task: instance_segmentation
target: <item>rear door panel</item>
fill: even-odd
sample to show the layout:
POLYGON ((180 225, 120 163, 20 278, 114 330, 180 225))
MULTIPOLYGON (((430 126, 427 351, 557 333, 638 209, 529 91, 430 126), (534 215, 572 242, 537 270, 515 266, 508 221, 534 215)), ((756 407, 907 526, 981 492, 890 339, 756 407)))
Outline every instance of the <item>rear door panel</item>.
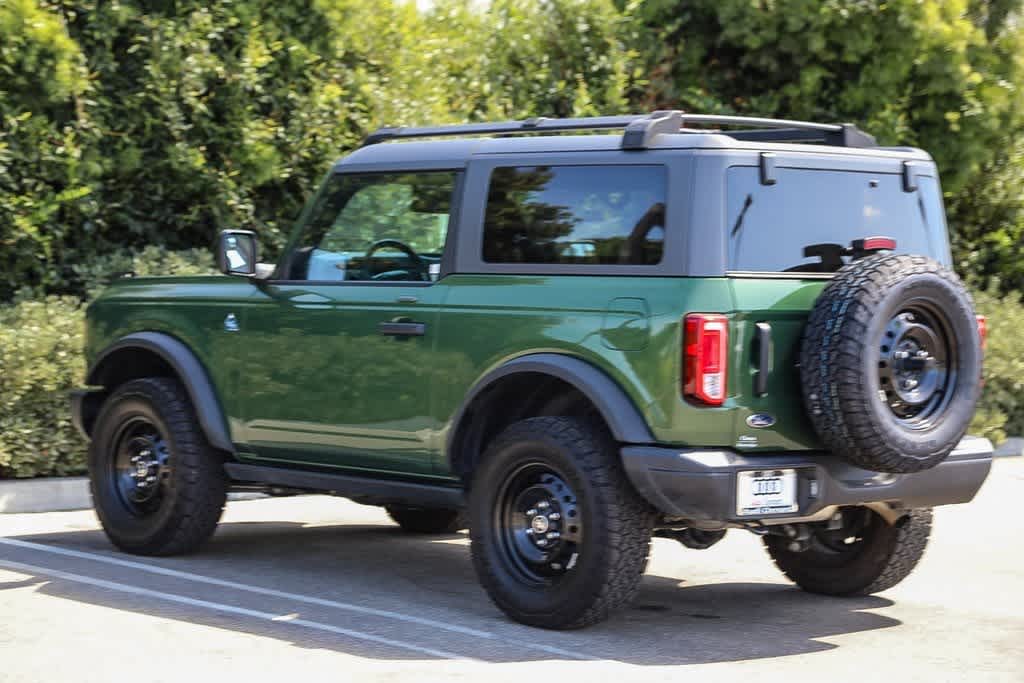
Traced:
POLYGON ((821 447, 806 416, 803 398, 798 364, 801 338, 808 315, 827 280, 777 278, 731 278, 730 283, 734 305, 732 354, 729 367, 734 370, 730 384, 735 408, 735 445, 745 450, 786 449, 795 450, 821 447), (771 349, 766 393, 758 396, 756 390, 760 351, 757 335, 757 323, 767 323, 770 327, 771 349), (772 426, 752 427, 747 421, 752 415, 769 416, 775 421, 772 426))

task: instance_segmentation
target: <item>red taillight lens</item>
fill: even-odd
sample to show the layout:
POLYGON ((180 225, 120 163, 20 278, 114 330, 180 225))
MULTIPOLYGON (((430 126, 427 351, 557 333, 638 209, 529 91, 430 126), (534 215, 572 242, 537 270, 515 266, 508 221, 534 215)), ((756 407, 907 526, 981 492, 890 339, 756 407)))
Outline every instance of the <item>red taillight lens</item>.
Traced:
POLYGON ((683 370, 683 393, 685 397, 709 405, 723 405, 726 393, 728 338, 728 319, 722 314, 687 314, 684 319, 683 370))
POLYGON ((984 351, 987 345, 987 318, 983 315, 976 315, 977 327, 981 343, 981 347, 984 351))

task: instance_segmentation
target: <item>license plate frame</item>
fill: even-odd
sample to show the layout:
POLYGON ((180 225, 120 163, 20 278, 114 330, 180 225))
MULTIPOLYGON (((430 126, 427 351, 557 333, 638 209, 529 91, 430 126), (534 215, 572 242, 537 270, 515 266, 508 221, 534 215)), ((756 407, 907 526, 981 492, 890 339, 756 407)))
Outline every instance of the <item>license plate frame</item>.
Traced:
POLYGON ((736 507, 736 515, 742 517, 757 517, 795 513, 799 511, 798 488, 798 470, 790 468, 747 470, 737 472, 735 483, 736 507))

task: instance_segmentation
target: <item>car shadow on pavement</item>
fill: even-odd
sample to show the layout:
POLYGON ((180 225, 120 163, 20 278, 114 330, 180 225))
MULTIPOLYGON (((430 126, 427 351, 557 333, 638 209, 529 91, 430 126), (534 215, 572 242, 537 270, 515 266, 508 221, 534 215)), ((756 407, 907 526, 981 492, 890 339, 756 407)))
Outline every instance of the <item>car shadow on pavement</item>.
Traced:
POLYGON ((392 525, 345 525, 309 526, 288 522, 223 523, 212 541, 199 554, 170 558, 138 558, 114 552, 101 531, 91 530, 20 536, 16 539, 250 585, 258 589, 252 593, 92 560, 0 545, 0 558, 141 589, 131 594, 37 572, 14 570, 31 578, 0 582, 0 591, 37 584, 36 590, 44 595, 283 640, 302 647, 329 649, 375 659, 432 659, 434 655, 348 637, 341 630, 348 629, 417 646, 493 662, 596 658, 641 665, 677 665, 736 661, 810 653, 839 647, 820 639, 900 625, 900 621, 868 611, 894 604, 879 597, 840 599, 809 595, 785 583, 712 583, 693 586, 677 578, 646 574, 636 604, 615 613, 608 621, 582 631, 558 632, 536 630, 508 621, 488 600, 473 574, 465 534, 438 537, 407 535, 392 525), (279 622, 152 598, 153 591, 281 616, 279 622), (261 588, 308 596, 314 601, 298 602, 261 592, 261 588), (336 629, 302 630, 288 622, 298 617, 336 629), (387 611, 407 618, 359 612, 361 607, 387 611), (323 604, 322 600, 356 606, 356 610, 323 604), (453 632, 460 628, 476 631, 476 635, 453 632))

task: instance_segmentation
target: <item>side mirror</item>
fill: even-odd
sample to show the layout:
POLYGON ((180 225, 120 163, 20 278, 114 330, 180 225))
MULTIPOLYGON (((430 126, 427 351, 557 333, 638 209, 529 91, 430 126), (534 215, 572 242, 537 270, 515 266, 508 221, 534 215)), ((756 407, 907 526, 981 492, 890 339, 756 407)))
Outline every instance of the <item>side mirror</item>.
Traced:
POLYGON ((243 230, 225 230, 220 233, 217 256, 218 267, 221 272, 228 275, 251 277, 256 274, 257 256, 257 244, 255 232, 243 230))

